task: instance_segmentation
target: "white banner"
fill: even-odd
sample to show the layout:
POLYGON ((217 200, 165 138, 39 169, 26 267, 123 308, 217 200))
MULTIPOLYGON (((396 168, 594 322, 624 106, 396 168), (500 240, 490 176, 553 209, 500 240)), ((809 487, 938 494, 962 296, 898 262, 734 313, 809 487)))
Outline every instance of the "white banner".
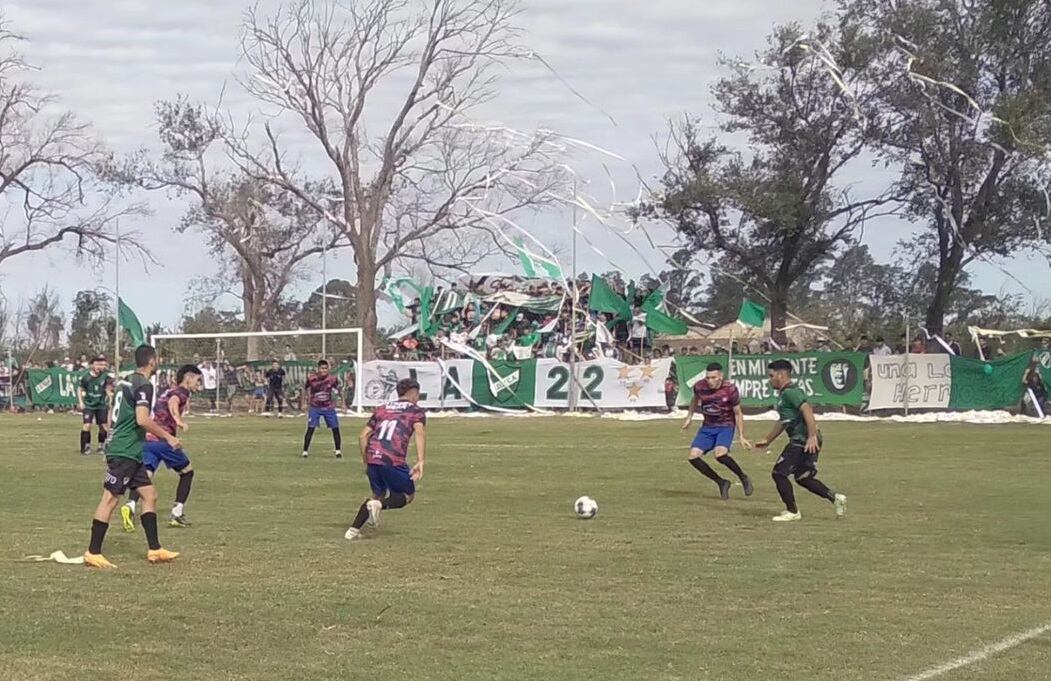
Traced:
MULTIPOLYGON (((664 383, 670 370, 672 359, 663 359, 644 365, 626 365, 610 359, 603 359, 577 363, 577 407, 586 409, 595 408, 625 408, 666 407, 664 383)), ((568 408, 571 385, 569 365, 554 359, 541 359, 536 361, 536 376, 534 406, 541 408, 568 408)))
POLYGON ((361 377, 362 383, 363 406, 369 407, 381 405, 396 398, 396 384, 403 378, 414 378, 421 386, 421 406, 432 409, 447 408, 464 408, 470 406, 469 398, 472 385, 473 360, 458 359, 445 361, 451 380, 443 380, 441 366, 436 362, 402 362, 375 360, 364 363, 361 377))
POLYGON ((909 408, 932 409, 948 409, 951 391, 951 367, 949 354, 937 353, 882 356, 874 355, 870 357, 872 386, 869 410, 905 408, 907 394, 909 408))

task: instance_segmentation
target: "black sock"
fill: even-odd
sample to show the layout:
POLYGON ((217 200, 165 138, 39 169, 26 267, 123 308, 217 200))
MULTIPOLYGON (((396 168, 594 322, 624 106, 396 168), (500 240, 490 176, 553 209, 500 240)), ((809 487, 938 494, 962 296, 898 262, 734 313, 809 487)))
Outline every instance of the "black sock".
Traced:
POLYGON ((353 528, 360 529, 363 527, 369 516, 367 501, 362 503, 352 524, 353 528))
POLYGON ((90 447, 90 438, 91 436, 90 431, 84 431, 82 430, 80 434, 80 451, 82 452, 90 447))
POLYGON ((94 518, 92 522, 91 535, 89 545, 88 552, 94 554, 100 554, 102 551, 102 546, 104 538, 108 529, 109 524, 94 518))
POLYGON ((129 493, 129 501, 138 502, 141 497, 137 489, 132 489, 129 493))
POLYGON ((382 508, 385 510, 402 508, 406 506, 408 502, 406 497, 404 494, 390 493, 386 498, 382 500, 382 508))
POLYGON ((161 548, 158 536, 157 516, 155 512, 147 512, 140 515, 140 521, 144 530, 147 540, 149 550, 156 550, 161 548))
POLYGON ((717 461, 731 470, 739 479, 743 480, 746 476, 745 474, 736 461, 728 454, 724 456, 717 458, 717 461))
POLYGON ((175 497, 176 503, 185 503, 187 500, 190 493, 194 472, 193 470, 180 474, 175 497))
POLYGON ((773 479, 778 492, 788 511, 794 513, 798 513, 798 508, 795 501, 794 492, 790 481, 787 476, 773 474, 773 479))
POLYGON ((313 435, 315 429, 309 426, 306 430, 304 437, 303 452, 308 451, 313 435))
POLYGON ((332 435, 334 443, 334 446, 337 451, 341 451, 341 435, 339 427, 332 429, 332 435))
POLYGON ((99 427, 98 432, 97 439, 99 446, 102 446, 106 440, 108 433, 106 429, 102 427, 99 427))
POLYGON ((835 494, 823 483, 819 480, 812 477, 797 480, 798 484, 812 493, 833 503, 835 499, 835 494))
POLYGON ((725 482, 702 458, 698 457, 689 459, 689 463, 702 474, 718 484, 725 482))

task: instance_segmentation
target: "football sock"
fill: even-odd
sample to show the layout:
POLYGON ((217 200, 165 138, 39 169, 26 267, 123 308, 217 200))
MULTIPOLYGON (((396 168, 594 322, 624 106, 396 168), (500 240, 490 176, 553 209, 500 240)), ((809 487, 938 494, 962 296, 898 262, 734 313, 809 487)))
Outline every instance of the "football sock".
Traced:
POLYGON ((100 426, 98 430, 97 440, 100 447, 106 441, 108 434, 107 430, 103 427, 100 426))
POLYGON ((310 444, 312 440, 313 434, 315 429, 311 427, 307 427, 304 437, 303 451, 305 452, 309 450, 310 444))
POLYGON ((390 493, 386 498, 382 500, 382 507, 384 510, 391 509, 396 509, 405 507, 408 503, 405 494, 390 493))
POLYGON ((332 429, 332 433, 334 445, 336 451, 341 451, 341 436, 340 429, 337 427, 332 429))
POLYGON ((728 454, 715 460, 728 468, 740 479, 746 478, 745 474, 736 461, 728 454))
POLYGON ((798 508, 795 501, 793 488, 787 476, 773 474, 772 476, 779 495, 785 505, 787 510, 793 513, 798 513, 798 508))
POLYGON ((141 515, 140 520, 147 539, 148 548, 151 550, 156 550, 161 548, 158 536, 157 516, 155 512, 146 512, 141 515))
POLYGON ((814 494, 831 502, 835 501, 835 494, 826 485, 816 478, 811 477, 800 480, 796 480, 798 484, 814 494))
POLYGON ((94 518, 92 522, 91 535, 89 545, 88 552, 94 554, 100 554, 102 551, 102 544, 109 525, 108 523, 94 518))
MULTIPOLYGON (((192 483, 194 474, 194 470, 180 474, 175 497, 176 503, 181 507, 187 500, 190 493, 192 483)), ((178 513, 174 513, 176 515, 182 515, 182 509, 178 513)))
POLYGON ((83 431, 83 429, 80 433, 80 445, 79 447, 80 451, 83 451, 90 446, 90 439, 91 435, 89 431, 83 431))
POLYGON ((362 503, 352 524, 352 527, 360 530, 368 519, 369 515, 367 501, 362 503))
POLYGON ((719 476, 702 458, 698 457, 689 459, 690 464, 703 475, 718 484, 724 482, 724 479, 719 476))

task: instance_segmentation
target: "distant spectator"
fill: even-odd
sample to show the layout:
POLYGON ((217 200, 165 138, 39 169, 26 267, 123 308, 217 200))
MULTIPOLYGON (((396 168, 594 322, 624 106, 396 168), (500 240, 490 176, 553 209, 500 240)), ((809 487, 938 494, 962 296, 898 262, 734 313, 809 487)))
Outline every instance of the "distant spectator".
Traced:
POLYGON ((924 341, 921 337, 916 337, 912 342, 909 352, 913 354, 926 354, 926 345, 924 341))
POLYGON ((959 343, 955 341, 954 337, 952 333, 946 333, 944 338, 947 343, 952 354, 958 356, 962 355, 962 349, 959 343))
POLYGON ((878 336, 876 339, 876 345, 872 352, 873 355, 882 356, 888 356, 893 354, 891 347, 887 344, 882 336, 878 336))
POLYGON ((296 361, 297 357, 290 344, 286 344, 284 347, 284 352, 283 359, 286 361, 296 361))
MULTIPOLYGON (((828 338, 819 338, 816 350, 818 352, 822 352, 824 353, 831 352, 831 349, 828 338)), ((852 349, 848 343, 847 348, 852 349)))
POLYGON ((1024 383, 1028 391, 1031 392, 1031 398, 1039 407, 1045 418, 1048 416, 1048 390, 1042 378, 1039 363, 1034 360, 1030 365, 1024 377, 1024 383))
MULTIPOLYGON (((867 335, 861 335, 859 343, 856 349, 857 352, 862 352, 870 355, 873 351, 873 347, 872 343, 867 335)), ((848 346, 846 349, 850 349, 848 346)))
POLYGON ((217 403, 218 373, 214 364, 210 361, 205 361, 198 367, 202 374, 202 382, 206 399, 208 399, 212 411, 217 410, 217 403))

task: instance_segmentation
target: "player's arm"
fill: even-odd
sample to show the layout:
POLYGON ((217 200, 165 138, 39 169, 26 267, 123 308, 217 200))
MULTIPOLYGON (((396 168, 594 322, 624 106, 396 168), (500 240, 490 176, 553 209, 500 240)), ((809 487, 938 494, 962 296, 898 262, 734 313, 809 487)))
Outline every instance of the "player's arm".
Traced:
POLYGON ((360 451, 363 464, 367 466, 368 465, 367 454, 368 443, 373 432, 373 429, 370 421, 370 424, 365 426, 360 433, 358 438, 360 451))
POLYGON ((766 447, 779 437, 785 431, 785 425, 778 420, 766 437, 754 443, 754 446, 762 448, 766 447))
POLYGON ((739 403, 734 406, 735 424, 739 439, 742 445, 747 449, 751 449, 754 444, 746 438, 744 430, 744 418, 743 411, 739 403))
POLYGON ((142 428, 159 439, 165 441, 173 448, 178 449, 181 445, 181 441, 176 437, 165 430, 152 419, 149 406, 138 404, 135 409, 136 421, 138 426, 142 428))
POLYGON ((417 456, 417 462, 413 467, 411 473, 411 477, 413 481, 418 481, 423 477, 424 471, 426 443, 425 426, 422 422, 417 422, 414 426, 415 443, 417 456))
POLYGON ((172 415, 178 429, 185 431, 189 430, 189 425, 181 417, 180 401, 177 395, 171 395, 168 400, 169 410, 172 415))
POLYGON ((682 430, 686 430, 689 428, 698 404, 698 397, 695 393, 689 405, 688 412, 684 422, 682 426, 682 430))
POLYGON ((84 411, 84 405, 85 391, 82 385, 80 385, 77 390, 78 406, 78 411, 84 411))
POLYGON ((807 428, 808 437, 804 447, 804 451, 811 454, 817 453, 819 449, 818 434, 818 428, 815 415, 811 406, 808 402, 803 402, 799 408, 807 428))

